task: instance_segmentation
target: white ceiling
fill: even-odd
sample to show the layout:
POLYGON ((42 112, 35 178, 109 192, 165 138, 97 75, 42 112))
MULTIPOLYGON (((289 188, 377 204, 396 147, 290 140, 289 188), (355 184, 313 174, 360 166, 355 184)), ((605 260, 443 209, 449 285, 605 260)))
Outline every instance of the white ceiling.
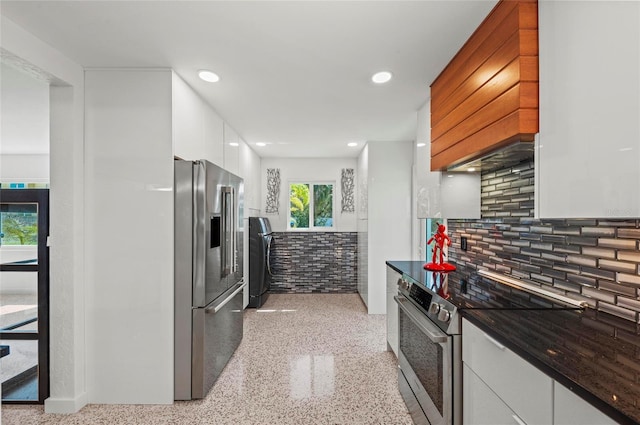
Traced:
POLYGON ((190 85, 263 157, 356 157, 364 141, 398 141, 415 139, 416 111, 428 99, 429 85, 494 6, 495 0, 456 1, 88 1, 1 1, 0 10, 3 15, 85 67, 171 67, 190 85), (374 85, 369 77, 378 70, 390 70, 395 78, 387 85, 374 85), (220 74, 220 82, 213 84, 200 81, 195 73, 204 67, 220 74), (361 143, 358 148, 348 148, 346 144, 353 141, 361 143), (256 147, 257 142, 268 143, 266 147, 256 147))

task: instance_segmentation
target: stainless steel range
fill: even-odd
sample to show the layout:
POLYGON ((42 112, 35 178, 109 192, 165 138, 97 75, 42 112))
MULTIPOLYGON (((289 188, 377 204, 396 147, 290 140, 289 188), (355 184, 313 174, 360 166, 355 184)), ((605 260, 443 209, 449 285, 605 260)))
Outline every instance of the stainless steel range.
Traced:
MULTIPOLYGON (((465 309, 583 309, 582 305, 572 299, 560 296, 534 285, 491 272, 453 273, 449 274, 428 272, 416 269, 414 263, 398 282, 398 294, 395 298, 398 305, 399 348, 398 353, 400 391, 415 423, 419 425, 458 425, 462 423, 462 399, 461 318, 465 309)), ((414 262, 395 262, 408 265, 414 262)))

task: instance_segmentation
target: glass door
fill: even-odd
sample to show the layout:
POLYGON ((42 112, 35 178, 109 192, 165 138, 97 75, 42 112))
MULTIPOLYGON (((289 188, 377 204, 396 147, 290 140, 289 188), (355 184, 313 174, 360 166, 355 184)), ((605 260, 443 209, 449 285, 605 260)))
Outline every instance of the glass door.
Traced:
POLYGON ((47 239, 49 232, 49 189, 0 189, 0 375, 3 403, 43 403, 49 394, 49 255, 47 244, 47 239))

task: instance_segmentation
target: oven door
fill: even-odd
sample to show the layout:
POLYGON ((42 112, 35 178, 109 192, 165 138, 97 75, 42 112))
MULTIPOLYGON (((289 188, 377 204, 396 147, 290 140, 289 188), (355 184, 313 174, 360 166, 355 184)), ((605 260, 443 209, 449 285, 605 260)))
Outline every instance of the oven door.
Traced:
POLYGON ((398 305, 399 349, 398 358, 400 371, 399 375, 401 392, 410 411, 415 423, 427 423, 433 425, 451 425, 460 423, 460 415, 453 415, 453 376, 452 364, 454 349, 454 336, 447 335, 434 324, 409 300, 403 296, 399 295, 395 299, 398 305), (407 392, 407 385, 410 387, 412 394, 407 392), (416 400, 420 407, 419 411, 415 405, 416 400))

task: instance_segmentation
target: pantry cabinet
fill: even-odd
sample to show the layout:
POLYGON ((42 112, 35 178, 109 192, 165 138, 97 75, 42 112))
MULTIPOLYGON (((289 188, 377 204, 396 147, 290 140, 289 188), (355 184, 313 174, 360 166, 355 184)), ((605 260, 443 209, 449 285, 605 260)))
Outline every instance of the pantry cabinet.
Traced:
POLYGON ((358 199, 357 203, 358 259, 358 291, 370 314, 383 314, 387 313, 386 294, 386 261, 411 258, 411 165, 413 153, 413 142, 367 142, 358 160, 358 199))

